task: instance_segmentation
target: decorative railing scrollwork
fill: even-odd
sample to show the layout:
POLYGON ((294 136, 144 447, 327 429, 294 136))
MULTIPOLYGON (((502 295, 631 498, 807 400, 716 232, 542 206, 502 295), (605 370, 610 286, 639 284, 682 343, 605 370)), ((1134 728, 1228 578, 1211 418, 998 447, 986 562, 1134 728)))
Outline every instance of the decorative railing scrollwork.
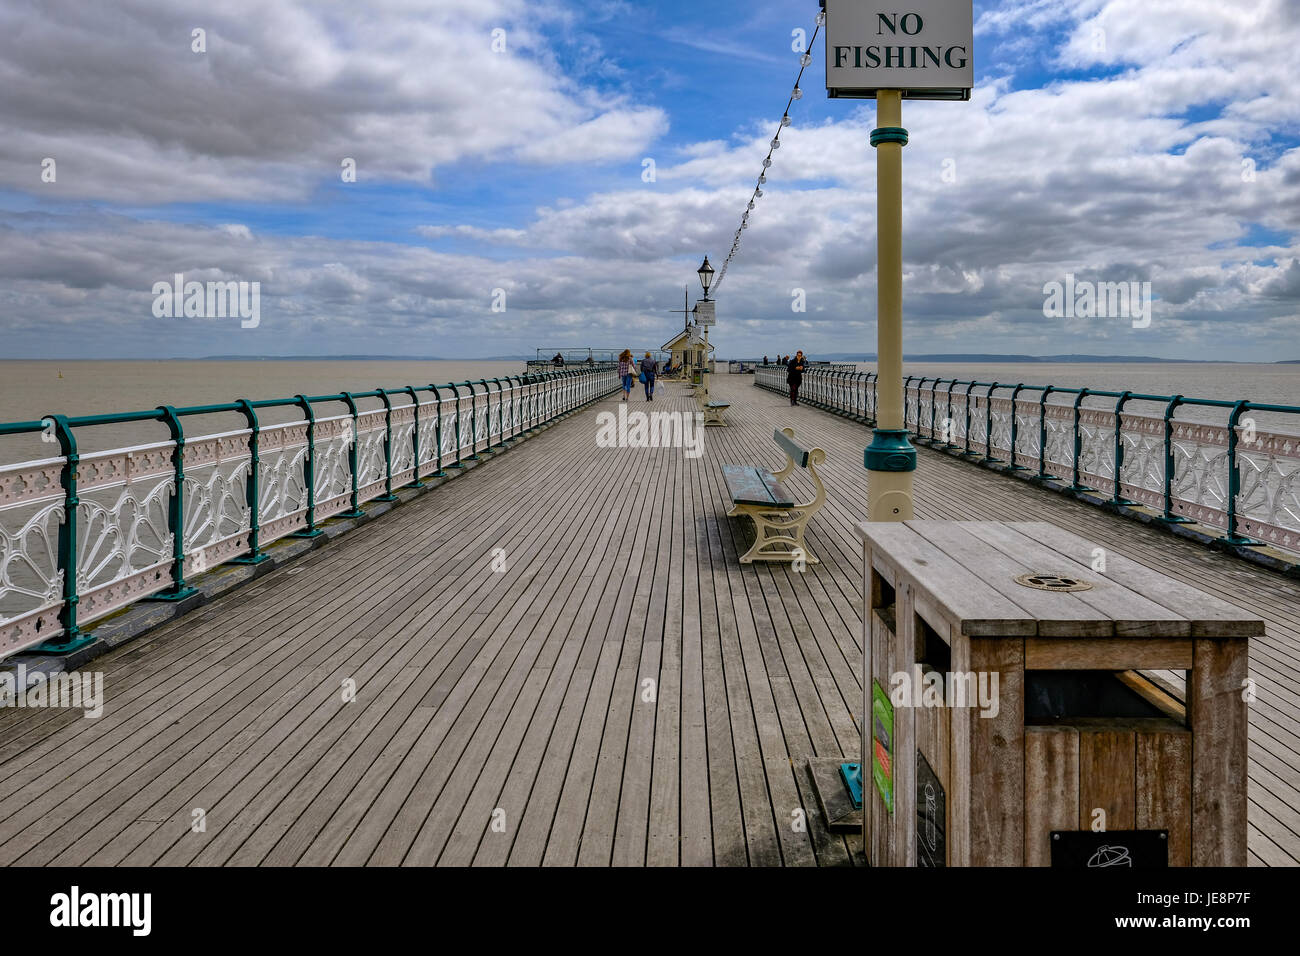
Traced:
MULTIPOLYGON (((1194 521, 1222 531, 1227 542, 1243 545, 1268 544, 1300 554, 1300 435, 1259 429, 1248 415, 1262 413, 1300 425, 1300 407, 1017 384, 911 377, 905 379, 904 404, 907 425, 919 440, 939 446, 958 447, 972 458, 998 462, 1022 475, 1058 480, 1076 489, 1102 493, 1110 503, 1138 503, 1160 511, 1163 521, 1194 521), (1177 418, 1178 408, 1224 411, 1228 421, 1218 424, 1177 418), (1165 416, 1136 413, 1123 407, 1131 400, 1166 406, 1165 416)), ((843 366, 813 366, 805 370, 801 398, 840 413, 874 422, 876 405, 876 376, 843 366)), ((758 365, 755 385, 788 394, 785 366, 758 365)))
POLYGON ((59 447, 59 456, 0 467, 0 658, 36 646, 53 653, 70 651, 90 640, 83 627, 141 598, 179 598, 191 593, 186 579, 228 561, 257 562, 267 545, 290 534, 317 534, 314 526, 334 516, 351 515, 360 503, 386 498, 391 490, 433 475, 620 388, 615 366, 597 365, 470 382, 190 407, 0 424, 0 436, 39 434, 59 447), (97 426, 150 422, 167 424, 173 440, 81 455, 75 436, 97 426), (194 438, 183 434, 188 417, 241 414, 248 427, 194 438), (258 414, 265 409, 292 410, 300 420, 262 425, 258 414), (183 477, 178 508, 171 507, 178 478, 183 477), (358 409, 361 400, 379 407, 358 409))

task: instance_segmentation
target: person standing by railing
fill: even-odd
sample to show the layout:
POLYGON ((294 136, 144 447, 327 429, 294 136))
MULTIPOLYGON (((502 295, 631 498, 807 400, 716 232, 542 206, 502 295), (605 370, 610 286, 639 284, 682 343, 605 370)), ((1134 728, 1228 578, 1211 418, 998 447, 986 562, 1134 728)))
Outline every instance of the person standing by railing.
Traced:
POLYGON ((621 400, 628 401, 632 385, 633 354, 630 349, 625 349, 619 356, 618 371, 624 394, 621 400))
POLYGON ((640 363, 640 376, 644 386, 647 401, 652 401, 655 387, 655 383, 659 368, 657 361, 653 359, 651 353, 647 351, 640 363))
POLYGON ((790 390, 790 403, 793 407, 798 404, 798 392, 807 363, 802 350, 798 350, 795 356, 788 364, 787 382, 790 390))

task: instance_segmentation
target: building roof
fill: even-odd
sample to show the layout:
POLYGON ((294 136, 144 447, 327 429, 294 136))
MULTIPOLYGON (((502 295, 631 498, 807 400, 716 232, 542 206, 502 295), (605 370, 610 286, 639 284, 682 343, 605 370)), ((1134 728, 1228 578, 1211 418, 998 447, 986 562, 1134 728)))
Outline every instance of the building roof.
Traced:
POLYGON ((662 350, 669 350, 675 345, 677 345, 689 336, 689 328, 679 333, 661 347, 662 350))

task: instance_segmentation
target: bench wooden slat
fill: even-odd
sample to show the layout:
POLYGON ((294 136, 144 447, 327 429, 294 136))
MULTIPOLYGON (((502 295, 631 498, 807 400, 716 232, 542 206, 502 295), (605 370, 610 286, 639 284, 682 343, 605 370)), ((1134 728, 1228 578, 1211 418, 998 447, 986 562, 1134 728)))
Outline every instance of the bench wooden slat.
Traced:
POLYGON ((784 434, 780 429, 775 429, 773 436, 774 442, 793 459, 796 465, 800 467, 807 467, 808 461, 808 451, 803 448, 792 439, 784 434))
POLYGON ((731 465, 723 465, 722 469, 729 493, 734 503, 786 509, 794 508, 795 503, 793 499, 780 483, 768 471, 751 466, 731 465))

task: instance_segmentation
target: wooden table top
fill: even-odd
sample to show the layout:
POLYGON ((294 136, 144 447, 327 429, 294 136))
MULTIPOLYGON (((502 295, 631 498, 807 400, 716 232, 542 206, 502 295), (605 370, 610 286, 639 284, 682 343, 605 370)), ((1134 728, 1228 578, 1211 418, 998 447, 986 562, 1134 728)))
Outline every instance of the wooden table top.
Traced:
POLYGON ((1265 622, 1242 609, 1047 522, 952 521, 914 520, 905 522, 859 523, 857 535, 871 548, 873 563, 890 567, 946 613, 968 635, 1016 637, 1035 636, 1157 638, 1224 638, 1262 636, 1265 622), (1016 581, 1026 575, 1056 576, 1091 585, 1086 589, 1068 591, 1042 590, 1016 581))

